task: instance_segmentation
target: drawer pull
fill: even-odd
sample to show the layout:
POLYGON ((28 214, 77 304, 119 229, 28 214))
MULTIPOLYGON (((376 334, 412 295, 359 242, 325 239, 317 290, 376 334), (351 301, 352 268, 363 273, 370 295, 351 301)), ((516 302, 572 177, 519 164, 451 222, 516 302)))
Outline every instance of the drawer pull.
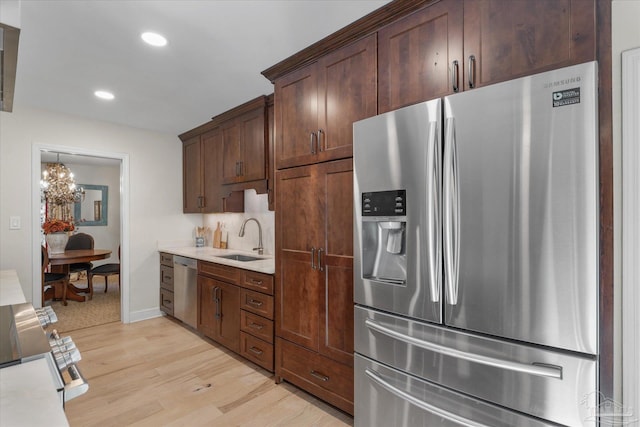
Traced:
POLYGON ((164 301, 163 299, 163 304, 165 305, 169 305, 173 302, 170 300, 165 299, 164 301))
POLYGON ((248 299, 248 303, 257 307, 259 307, 263 305, 263 302, 254 299, 250 299, 249 301, 248 299))
POLYGON ((262 280, 252 279, 251 278, 251 282, 254 284, 258 285, 262 285, 263 283, 263 281, 262 280))
POLYGON ((253 322, 249 324, 249 326, 255 329, 256 329, 260 330, 264 328, 264 326, 256 323, 254 323, 253 322))
POLYGON ((310 373, 311 375, 320 380, 325 382, 329 381, 329 377, 314 370, 311 370, 310 373))
POLYGON ((259 355, 258 356, 263 354, 263 351, 255 347, 250 347, 248 350, 257 355, 259 355))

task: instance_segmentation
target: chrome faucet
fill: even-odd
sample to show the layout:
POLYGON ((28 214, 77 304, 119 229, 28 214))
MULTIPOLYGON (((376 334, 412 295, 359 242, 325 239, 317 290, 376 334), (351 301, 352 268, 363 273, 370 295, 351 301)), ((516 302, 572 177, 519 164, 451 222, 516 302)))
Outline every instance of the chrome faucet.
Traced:
POLYGON ((257 250, 259 255, 263 255, 263 249, 262 230, 261 226, 258 220, 257 219, 252 217, 245 220, 241 226, 239 233, 239 237, 244 237, 245 227, 246 223, 251 220, 255 221, 258 227, 259 233, 259 238, 258 247, 252 249, 255 250, 253 251, 257 250))

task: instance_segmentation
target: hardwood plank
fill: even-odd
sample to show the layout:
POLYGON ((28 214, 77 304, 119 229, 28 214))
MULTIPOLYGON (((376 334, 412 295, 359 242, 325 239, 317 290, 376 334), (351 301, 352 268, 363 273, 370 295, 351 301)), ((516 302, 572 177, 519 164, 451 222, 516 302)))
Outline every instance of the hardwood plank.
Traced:
POLYGON ((71 336, 80 350, 83 358, 79 364, 81 371, 90 384, 89 392, 66 403, 66 414, 71 426, 158 426, 186 425, 251 426, 352 426, 354 420, 348 415, 328 405, 290 384, 275 384, 273 375, 175 322, 165 317, 125 325, 121 324, 103 325, 71 332, 71 336))

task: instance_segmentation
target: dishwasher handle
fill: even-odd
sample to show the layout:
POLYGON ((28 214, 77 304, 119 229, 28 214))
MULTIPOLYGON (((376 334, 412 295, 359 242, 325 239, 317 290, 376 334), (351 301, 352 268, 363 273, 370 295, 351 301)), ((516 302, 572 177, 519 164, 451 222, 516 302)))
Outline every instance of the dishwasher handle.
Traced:
POLYGON ((193 269, 197 269, 197 261, 196 259, 179 256, 174 255, 173 260, 174 266, 178 265, 193 269))

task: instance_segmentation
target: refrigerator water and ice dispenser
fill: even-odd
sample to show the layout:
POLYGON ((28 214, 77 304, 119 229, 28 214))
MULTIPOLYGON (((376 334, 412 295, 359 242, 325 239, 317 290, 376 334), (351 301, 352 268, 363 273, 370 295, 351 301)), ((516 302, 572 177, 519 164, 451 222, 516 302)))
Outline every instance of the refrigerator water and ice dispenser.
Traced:
POLYGON ((362 253, 362 270, 363 278, 393 285, 406 285, 407 280, 406 255, 406 190, 370 192, 362 193, 362 232, 363 236, 362 253))

